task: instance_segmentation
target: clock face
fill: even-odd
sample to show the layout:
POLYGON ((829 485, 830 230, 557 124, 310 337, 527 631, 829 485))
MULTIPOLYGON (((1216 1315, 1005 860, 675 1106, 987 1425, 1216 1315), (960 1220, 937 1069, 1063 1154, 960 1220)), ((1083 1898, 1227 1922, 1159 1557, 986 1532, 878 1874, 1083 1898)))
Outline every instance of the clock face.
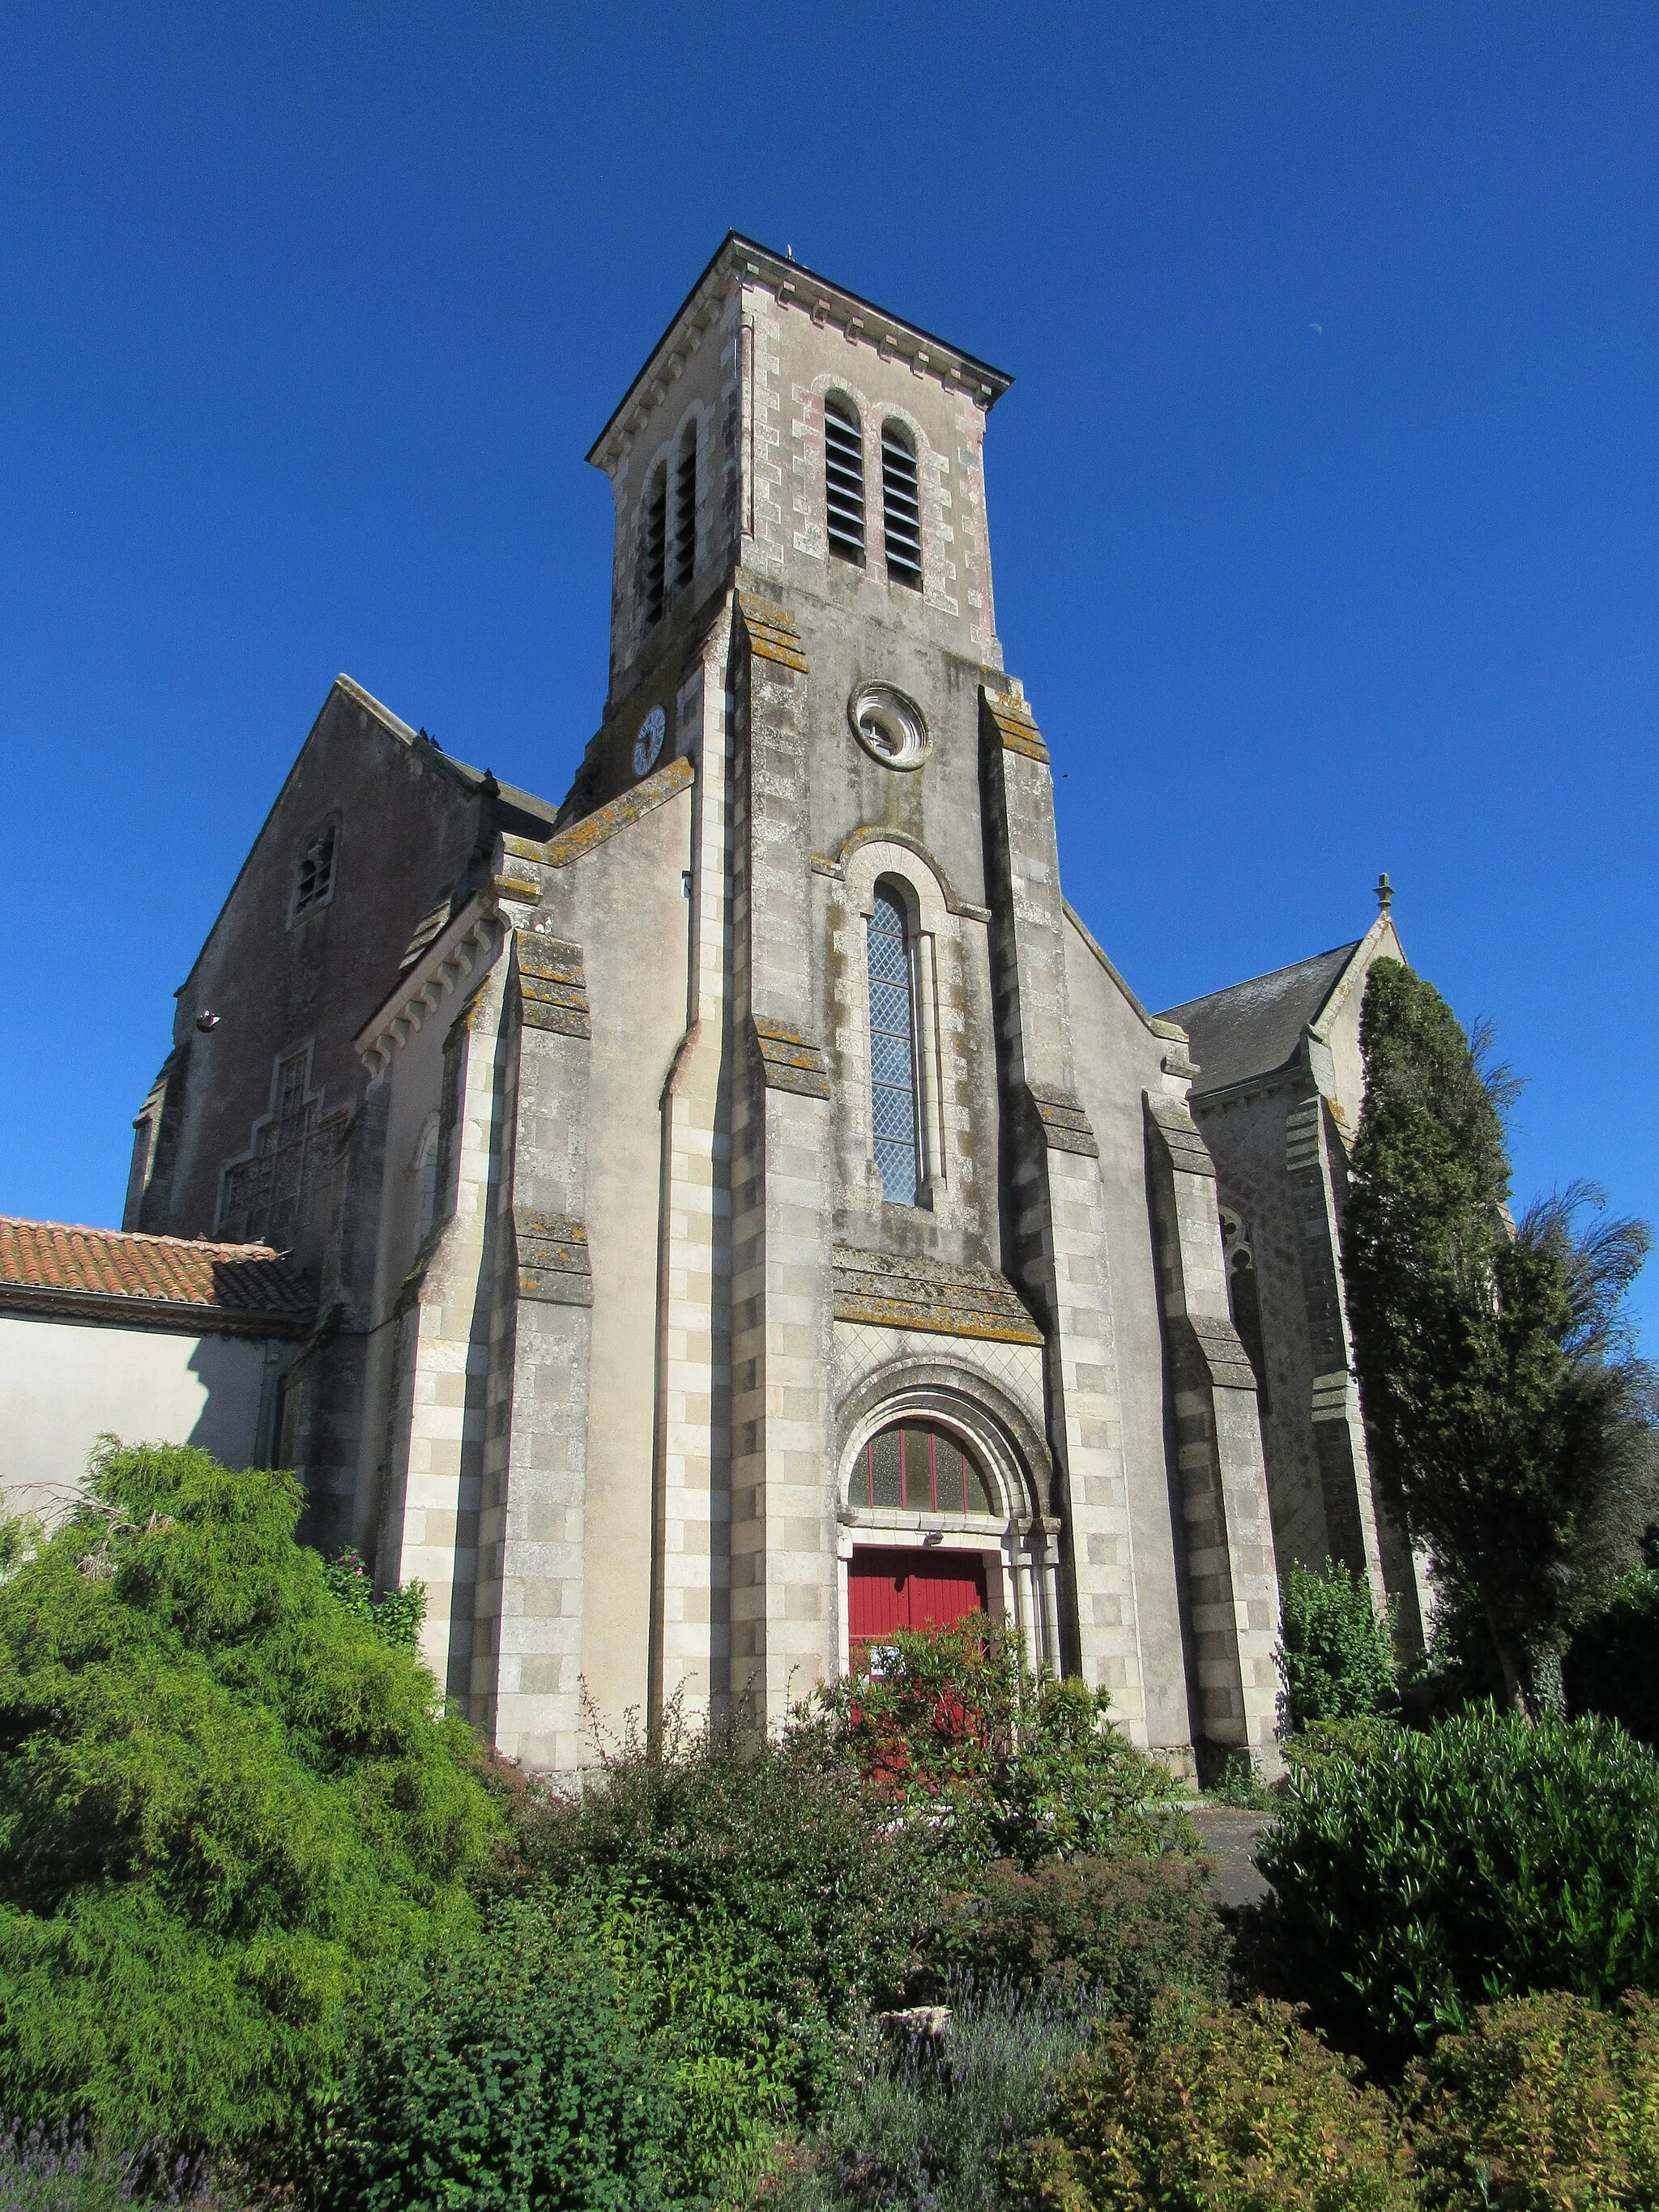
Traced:
POLYGON ((632 763, 635 776, 646 775, 656 763, 664 744, 666 726, 665 711, 661 706, 653 708, 641 723, 633 747, 632 763))

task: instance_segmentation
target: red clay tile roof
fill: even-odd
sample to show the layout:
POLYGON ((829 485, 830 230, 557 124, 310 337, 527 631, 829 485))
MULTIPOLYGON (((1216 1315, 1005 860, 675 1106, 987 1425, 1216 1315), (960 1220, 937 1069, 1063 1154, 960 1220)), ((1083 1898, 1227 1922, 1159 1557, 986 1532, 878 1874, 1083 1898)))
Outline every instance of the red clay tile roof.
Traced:
POLYGON ((316 1299, 287 1259, 266 1245, 222 1243, 0 1217, 0 1304, 18 1310, 38 1307, 107 1310, 112 1320, 121 1317, 117 1302, 131 1309, 135 1322, 156 1316, 156 1308, 169 1308, 173 1326, 199 1317, 196 1326, 289 1334, 310 1324, 316 1299))

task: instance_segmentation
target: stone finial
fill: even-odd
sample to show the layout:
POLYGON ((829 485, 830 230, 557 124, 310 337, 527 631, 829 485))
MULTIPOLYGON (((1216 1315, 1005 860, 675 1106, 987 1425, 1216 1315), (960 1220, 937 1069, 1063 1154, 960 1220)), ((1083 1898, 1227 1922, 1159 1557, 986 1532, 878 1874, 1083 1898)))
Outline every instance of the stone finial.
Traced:
POLYGON ((1390 913, 1393 896, 1393 889, 1388 873, 1382 872, 1379 876, 1376 889, 1379 915, 1385 916, 1390 913))

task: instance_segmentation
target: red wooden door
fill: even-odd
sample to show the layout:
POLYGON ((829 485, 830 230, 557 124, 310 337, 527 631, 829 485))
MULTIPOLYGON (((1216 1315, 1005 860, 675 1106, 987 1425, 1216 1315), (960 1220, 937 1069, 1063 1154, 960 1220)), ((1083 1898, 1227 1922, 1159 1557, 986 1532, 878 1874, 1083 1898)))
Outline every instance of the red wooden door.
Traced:
POLYGON ((848 1640, 854 1656, 864 1646, 890 1636, 895 1630, 947 1626, 970 1612, 987 1610, 985 1561, 980 1555, 929 1551, 857 1549, 854 1552, 848 1571, 848 1640))

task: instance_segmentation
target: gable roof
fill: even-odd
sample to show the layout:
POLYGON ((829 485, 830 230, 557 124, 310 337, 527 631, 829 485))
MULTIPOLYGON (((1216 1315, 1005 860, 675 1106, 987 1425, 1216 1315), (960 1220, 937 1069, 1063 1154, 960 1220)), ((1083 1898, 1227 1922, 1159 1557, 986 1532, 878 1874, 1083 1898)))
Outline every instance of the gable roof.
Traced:
POLYGON ((0 1311, 106 1321, 117 1325, 207 1334, 297 1335, 307 1333, 315 1317, 316 1299, 286 1256, 264 1245, 227 1243, 0 1217, 0 1311))
POLYGON ((1193 1085, 1193 1097, 1202 1097, 1253 1078, 1275 1073, 1296 1061, 1305 1030, 1316 1022, 1364 940, 1361 939, 1168 1010, 1160 1018, 1180 1024, 1187 1031, 1200 1073, 1193 1085))

